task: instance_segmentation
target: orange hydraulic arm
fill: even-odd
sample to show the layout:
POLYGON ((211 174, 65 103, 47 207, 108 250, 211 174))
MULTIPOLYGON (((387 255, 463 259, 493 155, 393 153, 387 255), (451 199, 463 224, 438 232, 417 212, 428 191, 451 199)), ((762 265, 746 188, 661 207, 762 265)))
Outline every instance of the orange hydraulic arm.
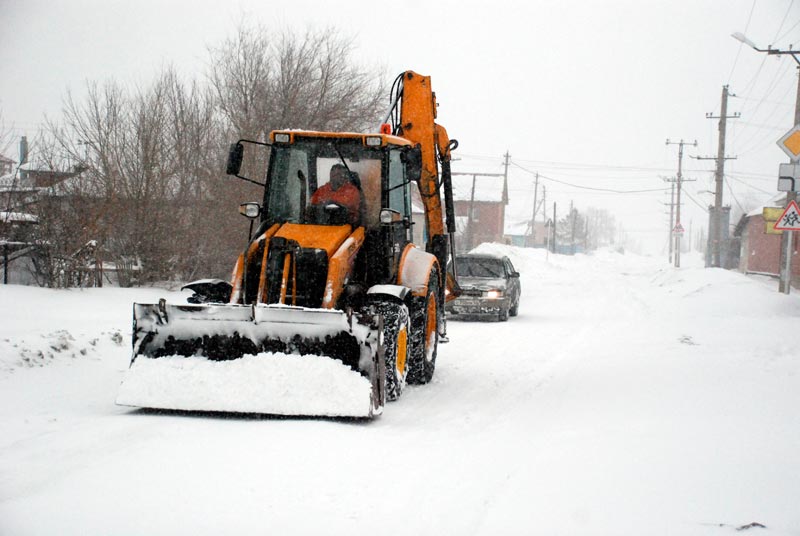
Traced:
POLYGON ((455 222, 450 175, 450 163, 451 151, 457 147, 457 142, 449 139, 445 128, 435 123, 437 104, 435 94, 432 90, 430 77, 407 71, 401 75, 401 84, 398 95, 400 107, 399 122, 395 127, 395 134, 404 137, 421 148, 422 169, 418 185, 424 206, 427 228, 429 237, 426 249, 437 257, 441 267, 447 266, 448 249, 452 248, 452 235, 455 231, 455 222), (442 210, 442 194, 445 200, 447 228, 442 210), (439 161, 442 166, 441 181, 439 177, 439 161))

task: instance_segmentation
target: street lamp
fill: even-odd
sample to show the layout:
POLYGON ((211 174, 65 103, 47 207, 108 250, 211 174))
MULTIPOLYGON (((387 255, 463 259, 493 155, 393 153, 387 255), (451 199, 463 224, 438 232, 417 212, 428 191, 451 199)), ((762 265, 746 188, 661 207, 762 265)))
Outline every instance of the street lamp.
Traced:
POLYGON ((770 44, 766 49, 759 48, 755 43, 740 32, 736 32, 730 35, 735 39, 759 52, 765 52, 770 55, 791 55, 796 62, 800 65, 800 60, 796 55, 800 54, 800 50, 792 50, 791 45, 790 45, 788 50, 773 49, 770 44))
MULTIPOLYGON (((784 231, 781 237, 781 256, 780 263, 779 292, 789 294, 791 286, 791 269, 792 257, 791 250, 792 240, 792 231, 784 231)), ((737 32, 731 35, 737 40, 749 46, 759 52, 765 52, 769 55, 791 55, 800 69, 800 60, 798 57, 800 50, 792 50, 791 45, 788 50, 773 49, 771 45, 764 49, 759 48, 755 43, 739 32, 737 32)), ((800 124, 800 78, 798 78, 798 85, 794 119, 794 125, 800 124)), ((797 191, 788 191, 786 197, 786 206, 797 199, 797 191)))

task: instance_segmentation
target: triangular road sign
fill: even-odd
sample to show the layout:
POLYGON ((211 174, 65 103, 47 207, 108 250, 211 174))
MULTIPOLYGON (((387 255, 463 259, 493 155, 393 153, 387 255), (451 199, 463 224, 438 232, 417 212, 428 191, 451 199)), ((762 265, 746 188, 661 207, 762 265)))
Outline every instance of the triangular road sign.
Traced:
POLYGON ((679 234, 683 234, 685 231, 683 227, 679 221, 675 226, 673 230, 673 232, 679 234))
POLYGON ((800 209, 796 201, 792 200, 781 215, 773 228, 776 230, 793 231, 800 230, 800 209))

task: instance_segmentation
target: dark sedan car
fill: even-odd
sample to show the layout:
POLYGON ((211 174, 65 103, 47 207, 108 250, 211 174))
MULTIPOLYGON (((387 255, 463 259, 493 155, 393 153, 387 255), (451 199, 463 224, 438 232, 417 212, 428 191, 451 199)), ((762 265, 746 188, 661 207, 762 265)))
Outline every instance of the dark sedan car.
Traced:
POLYGON ((450 302, 446 306, 448 313, 455 315, 486 316, 496 317, 501 321, 507 321, 508 317, 517 315, 521 291, 519 276, 508 257, 503 257, 479 254, 468 254, 456 256, 456 266, 459 284, 463 292, 458 298, 450 302))

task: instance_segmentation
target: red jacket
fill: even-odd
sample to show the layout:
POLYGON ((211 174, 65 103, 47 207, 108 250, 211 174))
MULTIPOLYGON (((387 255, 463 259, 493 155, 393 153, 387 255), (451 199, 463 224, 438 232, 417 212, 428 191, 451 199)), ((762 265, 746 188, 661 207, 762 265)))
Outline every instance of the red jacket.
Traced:
POLYGON ((358 189, 350 182, 345 183, 336 190, 333 190, 330 182, 325 184, 315 191, 311 198, 311 204, 316 205, 323 205, 329 203, 335 203, 343 206, 348 209, 351 224, 356 225, 360 217, 360 194, 358 189))

